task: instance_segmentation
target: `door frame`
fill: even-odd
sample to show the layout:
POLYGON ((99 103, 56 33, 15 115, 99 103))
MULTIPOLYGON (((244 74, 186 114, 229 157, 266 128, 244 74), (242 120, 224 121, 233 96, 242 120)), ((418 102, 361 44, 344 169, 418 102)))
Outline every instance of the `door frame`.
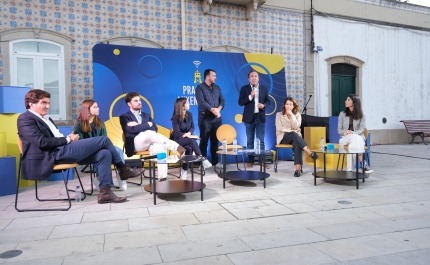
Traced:
POLYGON ((328 83, 329 92, 328 95, 329 100, 328 105, 328 110, 329 116, 333 116, 332 109, 332 92, 331 71, 331 65, 340 63, 349 64, 356 67, 357 69, 356 77, 355 82, 356 94, 362 97, 362 68, 365 63, 365 62, 357 58, 351 56, 341 55, 342 56, 337 56, 331 57, 326 59, 327 63, 328 83))

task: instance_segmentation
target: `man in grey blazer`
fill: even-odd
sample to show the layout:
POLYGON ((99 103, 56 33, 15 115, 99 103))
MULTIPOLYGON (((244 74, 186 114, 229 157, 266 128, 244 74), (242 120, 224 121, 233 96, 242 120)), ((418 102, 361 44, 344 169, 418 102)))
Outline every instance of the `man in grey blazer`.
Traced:
POLYGON ((27 111, 19 116, 17 121, 18 129, 18 134, 22 142, 22 151, 21 170, 23 179, 34 180, 46 180, 51 175, 54 164, 58 164, 77 163, 85 165, 98 163, 98 169, 100 177, 100 192, 98 198, 98 203, 118 203, 126 201, 126 197, 118 197, 110 190, 113 186, 111 164, 115 164, 120 172, 121 179, 127 179, 135 175, 133 171, 126 165, 122 161, 115 148, 109 138, 102 136, 79 140, 79 135, 72 133, 65 137, 58 129, 51 118, 47 115, 50 105, 50 94, 44 90, 34 89, 28 92, 25 96, 25 104, 27 111))

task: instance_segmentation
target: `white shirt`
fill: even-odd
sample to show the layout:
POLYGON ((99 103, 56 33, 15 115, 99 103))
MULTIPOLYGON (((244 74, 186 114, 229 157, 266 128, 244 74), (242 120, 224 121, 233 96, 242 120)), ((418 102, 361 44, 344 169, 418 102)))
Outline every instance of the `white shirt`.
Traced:
MULTIPOLYGON (((254 109, 254 113, 259 113, 259 107, 258 109, 259 99, 259 87, 258 83, 256 87, 253 87, 250 83, 252 90, 256 90, 256 94, 254 95, 255 105, 254 109)), ((249 95, 249 100, 252 101, 252 97, 250 96, 249 95)))
POLYGON ((134 112, 131 108, 130 110, 135 116, 138 122, 138 124, 141 124, 142 123, 141 110, 137 111, 139 112, 134 112))
MULTIPOLYGON (((47 124, 54 136, 58 138, 61 137, 65 137, 51 121, 48 115, 46 115, 43 117, 39 114, 29 109, 30 113, 31 112, 42 120, 47 124)), ((68 143, 70 142, 70 139, 68 137, 66 138, 68 143)))

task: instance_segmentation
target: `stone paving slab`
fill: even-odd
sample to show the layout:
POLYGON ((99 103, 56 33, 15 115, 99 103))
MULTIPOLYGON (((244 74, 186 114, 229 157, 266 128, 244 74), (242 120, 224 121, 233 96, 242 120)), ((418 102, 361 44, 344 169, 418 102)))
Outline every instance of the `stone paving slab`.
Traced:
POLYGON ((111 251, 106 251, 97 253, 80 255, 75 255, 66 257, 62 265, 89 265, 100 264, 107 265, 130 264, 151 264, 158 263, 162 261, 158 251, 157 247, 148 247, 146 248, 139 248, 123 249, 111 251))
MULTIPOLYGON (((204 201, 200 201, 200 193, 158 195, 157 205, 153 205, 153 197, 140 186, 130 184, 127 191, 114 190, 115 194, 127 196, 129 202, 118 204, 97 204, 97 191, 82 202, 73 204, 69 211, 16 212, 14 208, 15 195, 0 196, 0 253, 10 250, 19 249, 23 251, 23 255, 10 259, 0 259, 0 263, 27 264, 150 264, 334 264, 342 265, 349 264, 427 264, 430 259, 430 182, 428 176, 430 157, 430 146, 418 145, 389 145, 372 147, 371 166, 375 171, 357 191, 354 181, 326 181, 320 178, 314 187, 312 165, 303 165, 304 172, 299 179, 292 176, 294 168, 291 161, 280 161, 277 174, 270 169, 265 189, 260 181, 227 181, 225 190, 213 168, 208 169, 204 178, 205 184, 204 201)), ((40 182, 40 195, 50 197, 60 197, 66 194, 62 182, 40 182)), ((20 206, 41 206, 34 198, 34 188, 20 189, 20 206)), ((89 176, 83 174, 84 187, 89 189, 89 176)), ((65 202, 44 203, 50 207, 57 207, 65 202)), ((233 170, 236 165, 229 165, 227 170, 233 170)), ((77 180, 72 180, 69 185, 74 185, 77 180)), ((168 181, 177 179, 169 176, 168 181)))
POLYGON ((405 252, 402 252, 397 254, 398 256, 408 260, 410 260, 420 265, 425 265, 429 264, 430 256, 430 248, 426 248, 428 249, 423 249, 405 252))
POLYGON ((218 255, 214 256, 211 256, 202 258, 188 259, 179 261, 163 263, 163 264, 168 265, 198 265, 202 264, 207 265, 233 265, 233 263, 224 255, 218 255))
POLYGON ((129 230, 132 231, 139 230, 154 229, 168 227, 174 227, 187 225, 198 224, 200 223, 196 216, 190 213, 191 214, 177 214, 174 219, 170 215, 162 216, 158 216, 142 218, 133 218, 128 220, 129 226, 129 230))
POLYGON ((276 264, 325 264, 336 260, 329 256, 321 252, 309 245, 299 245, 295 246, 291 246, 287 247, 277 248, 248 252, 244 252, 235 254, 231 254, 227 255, 234 264, 239 265, 258 265, 263 264, 267 265, 276 264))
POLYGON ((193 241, 177 244, 172 244, 159 246, 159 249, 162 259, 166 262, 178 260, 182 260, 216 255, 234 253, 238 252, 251 251, 250 247, 243 243, 242 241, 235 237, 224 237, 222 238, 218 238, 206 240, 197 241, 193 241))
POLYGON ((415 250, 415 248, 380 235, 372 235, 368 236, 359 237, 315 243, 310 245, 339 261, 349 260, 363 258, 381 255, 394 253, 402 251, 415 250))

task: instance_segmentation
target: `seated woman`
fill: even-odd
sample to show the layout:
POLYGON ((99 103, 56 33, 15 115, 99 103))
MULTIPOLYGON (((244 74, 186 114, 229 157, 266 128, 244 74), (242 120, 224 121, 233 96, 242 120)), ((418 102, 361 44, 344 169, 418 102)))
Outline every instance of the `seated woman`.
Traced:
MULTIPOLYGON (((88 99, 83 101, 79 115, 75 123, 74 128, 74 133, 79 135, 79 139, 83 139, 100 136, 107 136, 107 131, 105 126, 102 120, 98 116, 99 114, 99 110, 97 102, 90 99, 88 99)), ((121 190, 127 190, 127 183, 125 180, 121 180, 118 174, 117 175, 118 184, 121 190)), ((123 152, 120 148, 116 147, 116 149, 121 158, 124 164, 124 156, 123 152)), ((97 190, 99 187, 98 178, 94 178, 94 184, 97 190)), ((130 172, 129 176, 130 175, 135 176, 141 173, 130 172)))
MULTIPOLYGON (((192 155, 194 151, 197 156, 202 156, 201 150, 200 150, 196 140, 192 135, 195 129, 192 114, 189 110, 189 104, 186 98, 178 98, 175 102, 174 107, 174 111, 171 119, 172 125, 173 130, 170 136, 170 139, 178 143, 178 144, 186 149, 185 155, 192 155)), ((189 167, 189 163, 184 163, 181 172, 181 179, 187 179, 187 171, 189 167)), ((207 168, 212 166, 208 160, 203 160, 203 166, 207 168)))
MULTIPOLYGON (((366 127, 366 121, 365 116, 362 110, 360 97, 355 94, 350 94, 347 98, 345 102, 346 107, 344 111, 340 112, 338 119, 338 134, 342 137, 343 135, 342 145, 348 145, 348 149, 353 149, 364 150, 365 142, 364 130, 366 127)), ((352 154, 347 154, 347 171, 352 171, 355 159, 352 154)), ((370 173, 374 172, 367 163, 365 160, 364 163, 365 173, 370 173)), ((363 162, 362 154, 359 154, 358 159, 363 162)))
POLYGON ((301 115, 299 109, 298 103, 295 99, 291 97, 287 97, 284 102, 282 109, 282 111, 276 114, 276 129, 277 143, 284 144, 293 144, 294 160, 294 164, 296 168, 294 175, 296 177, 300 177, 300 170, 303 163, 302 150, 306 152, 310 156, 314 159, 318 158, 317 154, 311 151, 308 147, 306 143, 303 139, 301 133, 301 115))

